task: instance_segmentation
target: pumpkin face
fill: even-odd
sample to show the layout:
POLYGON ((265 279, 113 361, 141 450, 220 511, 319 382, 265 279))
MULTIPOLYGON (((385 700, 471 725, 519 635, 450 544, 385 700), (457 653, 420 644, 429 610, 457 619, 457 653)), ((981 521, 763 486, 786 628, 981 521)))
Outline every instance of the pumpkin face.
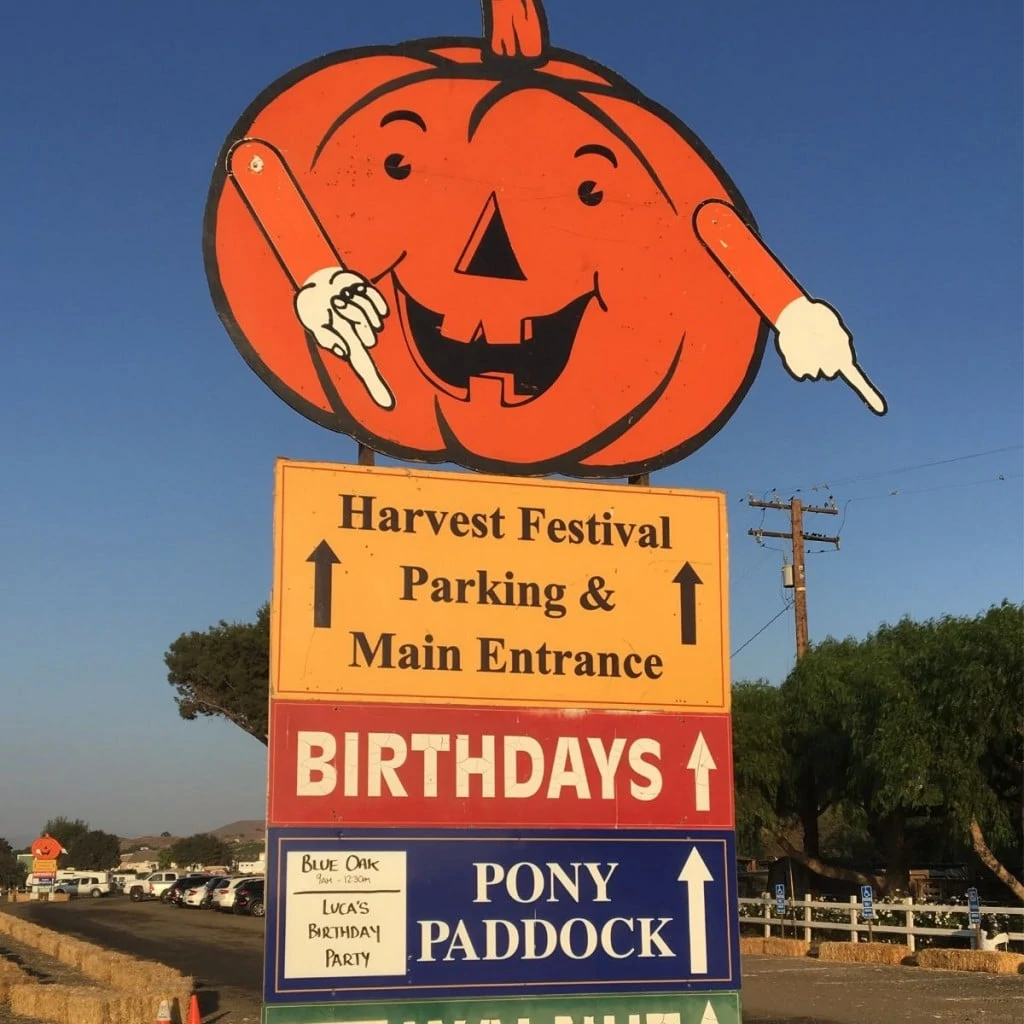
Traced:
POLYGON ((48 860, 55 859, 60 855, 62 848, 58 840, 48 835, 46 835, 34 841, 31 845, 30 849, 33 857, 38 860, 48 860))
POLYGON ((742 200, 693 133, 611 73, 567 52, 545 49, 536 60, 496 59, 479 41, 444 40, 335 54, 290 74, 260 97, 230 135, 213 182, 207 211, 206 258, 213 299, 246 360, 280 396, 305 415, 390 455, 508 473, 558 472, 576 476, 617 476, 669 465, 707 440, 727 419, 754 378, 768 327, 709 255, 692 229, 695 210, 704 200, 720 198, 747 215, 742 200), (282 269, 282 250, 227 172, 232 147, 247 137, 273 145, 340 264, 371 281, 389 307, 372 358, 395 399, 389 408, 376 402, 348 362, 312 343, 294 309, 296 283, 282 269))

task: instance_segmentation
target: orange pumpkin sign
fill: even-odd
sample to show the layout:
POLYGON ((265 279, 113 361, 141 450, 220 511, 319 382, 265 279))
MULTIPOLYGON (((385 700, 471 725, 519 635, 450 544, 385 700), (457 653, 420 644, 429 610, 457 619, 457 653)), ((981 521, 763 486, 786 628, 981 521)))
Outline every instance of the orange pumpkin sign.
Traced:
POLYGON ((63 849, 59 841, 53 837, 47 834, 35 840, 31 845, 30 850, 34 859, 43 861, 56 860, 63 851, 63 849))
POLYGON ((833 308, 808 296, 759 238, 746 202, 694 132, 612 72, 576 54, 551 47, 540 0, 485 0, 483 40, 446 38, 336 52, 290 72, 260 95, 229 133, 216 168, 207 205, 204 242, 207 274, 218 313, 247 362, 277 394, 303 415, 396 458, 460 464, 489 472, 603 477, 642 473, 678 461, 708 440, 731 415, 752 383, 772 328, 786 368, 797 378, 841 377, 880 415, 886 404, 857 364, 849 333, 833 308))

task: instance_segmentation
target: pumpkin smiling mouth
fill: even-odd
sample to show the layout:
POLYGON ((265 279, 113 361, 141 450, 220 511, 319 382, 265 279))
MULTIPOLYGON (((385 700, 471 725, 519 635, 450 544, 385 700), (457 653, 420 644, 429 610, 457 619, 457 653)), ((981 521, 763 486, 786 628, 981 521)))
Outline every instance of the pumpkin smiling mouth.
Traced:
POLYGON ((521 340, 517 343, 490 343, 481 327, 470 342, 453 340, 442 335, 443 315, 417 302, 395 279, 396 291, 403 299, 406 334, 427 371, 461 398, 469 400, 472 378, 502 378, 512 385, 510 390, 506 383, 503 401, 507 404, 520 404, 538 397, 553 385, 567 365, 583 315, 593 299, 597 299, 602 309, 606 308, 600 298, 595 275, 595 288, 553 313, 521 320, 521 340))

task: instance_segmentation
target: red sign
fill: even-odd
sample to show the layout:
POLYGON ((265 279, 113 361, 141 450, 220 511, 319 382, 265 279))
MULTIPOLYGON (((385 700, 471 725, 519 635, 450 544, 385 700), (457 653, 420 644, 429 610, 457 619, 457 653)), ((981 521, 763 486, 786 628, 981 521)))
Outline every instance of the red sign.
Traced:
POLYGON ((729 715, 354 704, 274 701, 271 720, 269 825, 499 826, 564 827, 732 828, 734 819, 731 736, 729 715))

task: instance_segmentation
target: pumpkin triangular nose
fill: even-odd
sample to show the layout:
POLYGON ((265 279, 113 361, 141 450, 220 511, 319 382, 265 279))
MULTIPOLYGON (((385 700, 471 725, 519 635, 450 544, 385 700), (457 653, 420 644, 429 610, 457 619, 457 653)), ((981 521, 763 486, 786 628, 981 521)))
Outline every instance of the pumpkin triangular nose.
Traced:
POLYGON ((465 248, 456 266, 456 272, 469 275, 511 280, 526 280, 513 248, 498 205, 496 194, 492 192, 488 199, 465 248))

